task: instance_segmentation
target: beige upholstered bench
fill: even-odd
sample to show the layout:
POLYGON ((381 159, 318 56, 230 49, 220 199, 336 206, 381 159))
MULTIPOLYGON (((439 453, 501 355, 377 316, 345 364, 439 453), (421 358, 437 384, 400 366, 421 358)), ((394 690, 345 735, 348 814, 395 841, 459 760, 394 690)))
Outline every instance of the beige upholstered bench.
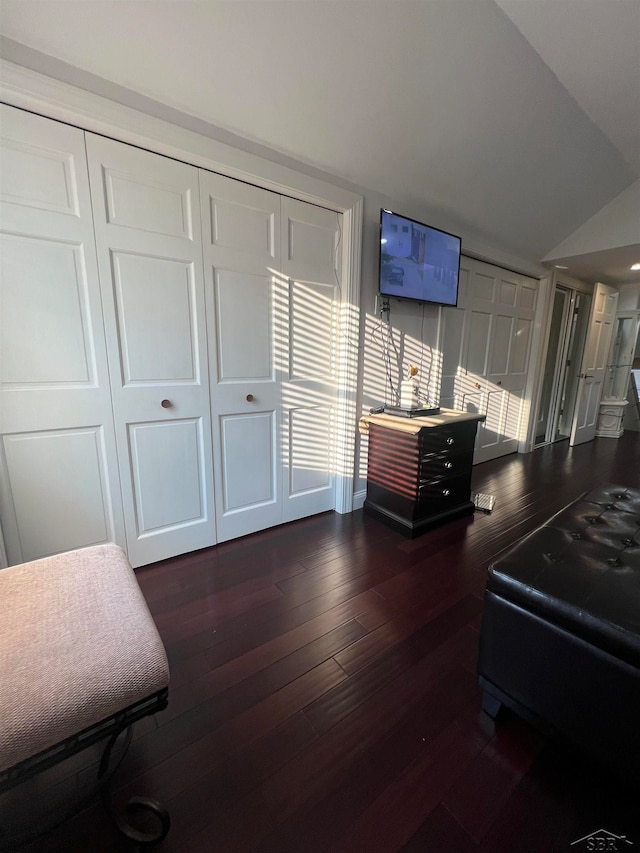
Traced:
MULTIPOLYGON (((169 673, 165 650, 124 551, 115 545, 109 544, 86 548, 11 567, 0 572, 0 793, 101 739, 109 738, 101 770, 104 774, 114 740, 135 721, 166 707, 169 673)), ((162 838, 168 830, 168 815, 163 814, 162 838)), ((137 805, 155 807, 154 801, 139 801, 137 805)), ((135 836, 137 842, 148 840, 135 836)))

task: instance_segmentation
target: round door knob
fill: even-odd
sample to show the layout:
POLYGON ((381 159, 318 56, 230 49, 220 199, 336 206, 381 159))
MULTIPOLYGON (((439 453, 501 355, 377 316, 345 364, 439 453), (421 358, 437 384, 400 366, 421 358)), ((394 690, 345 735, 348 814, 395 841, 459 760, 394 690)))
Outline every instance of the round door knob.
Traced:
POLYGON ((450 490, 445 488, 446 489, 442 489, 442 493, 445 497, 450 495, 450 490))
POLYGON ((453 467, 453 463, 450 461, 448 461, 444 463, 444 467, 448 469, 450 469, 453 467))
POLYGON ((448 437, 446 440, 447 445, 452 445, 454 444, 454 440, 452 437, 448 437))
POLYGON ((166 409, 171 407, 172 405, 171 401, 168 399, 163 399, 161 402, 161 406, 166 409))
POLYGON ((246 397, 247 402, 252 402, 254 399, 254 395, 252 394, 247 394, 246 397))
POLYGON ((502 386, 502 381, 498 381, 497 384, 498 386, 502 386))

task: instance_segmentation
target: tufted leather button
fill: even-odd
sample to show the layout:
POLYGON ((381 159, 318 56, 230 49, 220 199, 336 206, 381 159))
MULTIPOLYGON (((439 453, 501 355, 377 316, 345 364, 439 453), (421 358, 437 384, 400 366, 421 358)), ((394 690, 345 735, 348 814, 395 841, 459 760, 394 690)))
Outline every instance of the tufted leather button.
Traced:
POLYGON ((623 500, 627 499, 627 495, 624 493, 617 493, 619 494, 615 494, 614 497, 617 500, 623 500))
POLYGON ((574 540, 582 540, 583 536, 582 532, 575 532, 571 534, 571 535, 574 540))
POLYGON ((551 562, 560 562, 560 556, 556 554, 551 552, 547 552, 545 555, 550 561, 551 562))
POLYGON ((608 566, 614 567, 618 567, 622 565, 622 561, 619 557, 616 557, 607 559, 608 566))
POLYGON ((628 547, 633 546, 637 544, 632 537, 628 537, 624 539, 623 538, 622 542, 625 547, 628 547))
POLYGON ((605 509, 607 510, 611 510, 614 509, 614 504, 610 503, 609 503, 605 505, 605 509))
POLYGON ((591 517, 587 517, 587 521, 591 524, 593 525, 600 524, 602 519, 598 516, 589 516, 591 517))

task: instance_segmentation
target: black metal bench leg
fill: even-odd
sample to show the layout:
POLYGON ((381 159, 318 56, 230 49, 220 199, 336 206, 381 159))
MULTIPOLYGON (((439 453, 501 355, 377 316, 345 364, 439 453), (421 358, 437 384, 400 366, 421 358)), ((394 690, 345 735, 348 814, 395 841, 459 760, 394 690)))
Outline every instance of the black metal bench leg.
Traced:
POLYGON ((99 766, 98 775, 103 803, 108 814, 120 833, 140 848, 160 843, 168 834, 170 827, 170 817, 167 811, 157 800, 146 797, 131 797, 125 806, 126 819, 118 813, 113 804, 110 789, 110 782, 117 768, 127 752, 132 736, 132 726, 130 725, 112 734, 106 746, 99 766), (155 818, 157 825, 155 831, 144 831, 137 828, 128 820, 143 813, 151 813, 155 818), (124 730, 125 740, 123 752, 115 766, 109 769, 109 764, 113 747, 124 730))

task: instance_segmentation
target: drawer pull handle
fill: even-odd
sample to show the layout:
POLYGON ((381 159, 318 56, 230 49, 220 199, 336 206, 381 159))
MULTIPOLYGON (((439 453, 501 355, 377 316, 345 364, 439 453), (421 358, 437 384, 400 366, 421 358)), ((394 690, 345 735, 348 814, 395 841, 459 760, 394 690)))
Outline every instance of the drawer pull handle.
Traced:
POLYGON ((448 469, 450 469, 453 467, 453 463, 451 461, 447 461, 444 463, 444 467, 448 469))
POLYGON ((450 495, 450 490, 445 488, 446 489, 442 489, 442 495, 446 497, 450 495))
POLYGON ((161 406, 166 409, 171 407, 172 405, 171 401, 168 399, 163 399, 161 402, 161 406))
POLYGON ((251 394, 247 394, 246 397, 247 402, 251 402, 254 400, 254 396, 251 394))
POLYGON ((452 445, 454 444, 454 440, 453 437, 448 437, 446 440, 447 445, 452 445))

